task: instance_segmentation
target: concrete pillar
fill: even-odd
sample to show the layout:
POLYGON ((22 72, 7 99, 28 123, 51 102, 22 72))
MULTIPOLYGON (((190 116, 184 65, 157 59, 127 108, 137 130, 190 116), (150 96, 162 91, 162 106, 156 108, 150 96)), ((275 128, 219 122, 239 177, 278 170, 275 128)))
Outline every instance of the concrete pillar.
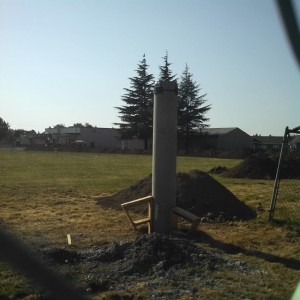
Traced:
POLYGON ((160 233, 169 234, 174 226, 171 216, 171 211, 176 205, 176 165, 177 143, 177 105, 178 101, 177 92, 177 83, 175 82, 158 82, 155 89, 154 101, 153 132, 153 150, 152 173, 152 192, 153 200, 152 223, 152 231, 160 233))

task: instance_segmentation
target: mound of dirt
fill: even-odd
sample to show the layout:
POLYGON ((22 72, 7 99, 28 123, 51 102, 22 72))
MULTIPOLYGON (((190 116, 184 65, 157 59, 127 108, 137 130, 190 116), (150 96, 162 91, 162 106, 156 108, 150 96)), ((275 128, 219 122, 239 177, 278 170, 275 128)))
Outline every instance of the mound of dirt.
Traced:
MULTIPOLYGON (((187 210, 200 217, 205 217, 209 215, 212 219, 221 217, 227 220, 234 219, 246 220, 256 216, 253 210, 247 206, 242 202, 232 193, 221 184, 206 173, 196 170, 189 173, 178 173, 176 181, 176 198, 177 206, 187 210)), ((121 209, 121 203, 133 200, 150 195, 151 195, 152 183, 152 178, 150 174, 149 176, 128 188, 110 196, 101 198, 96 202, 104 207, 108 207, 116 209, 121 209)), ((138 213, 144 212, 140 210, 134 211, 138 213)))
POLYGON ((276 174, 277 164, 274 160, 264 155, 252 155, 236 166, 222 173, 221 176, 225 177, 234 178, 240 178, 261 179, 274 179, 276 174))
POLYGON ((281 178, 290 179, 300 179, 300 155, 294 154, 296 155, 291 155, 285 158, 282 165, 280 176, 281 178))
MULTIPOLYGON (((278 155, 274 156, 268 156, 268 154, 257 154, 249 157, 242 162, 236 166, 224 172, 222 172, 221 176, 231 178, 239 178, 262 179, 275 179, 279 157, 278 155)), ((300 179, 300 159, 299 155, 289 155, 284 158, 281 169, 280 178, 285 179, 300 179)))
POLYGON ((216 270, 225 274, 229 272, 242 276, 257 273, 257 268, 246 263, 205 249, 192 243, 188 239, 153 233, 139 236, 134 241, 119 241, 85 250, 45 249, 42 256, 55 263, 55 267, 62 270, 80 282, 81 287, 90 294, 108 291, 126 291, 131 285, 144 284, 155 299, 179 299, 182 294, 192 299, 199 299, 198 286, 210 287, 218 284, 207 275, 216 270), (73 257, 77 257, 71 264, 70 262, 73 257))
MULTIPOLYGON (((155 233, 145 235, 138 236, 135 241, 119 242, 115 242, 111 244, 102 246, 96 250, 88 251, 84 256, 89 260, 95 262, 119 262, 118 267, 118 272, 119 276, 126 275, 147 275, 152 274, 156 276, 160 273, 166 272, 172 268, 178 268, 189 264, 194 265, 196 264, 204 268, 210 267, 216 269, 221 265, 233 265, 231 262, 229 263, 220 255, 211 252, 195 245, 189 240, 172 236, 155 233)), ((114 274, 117 272, 111 272, 114 274)))

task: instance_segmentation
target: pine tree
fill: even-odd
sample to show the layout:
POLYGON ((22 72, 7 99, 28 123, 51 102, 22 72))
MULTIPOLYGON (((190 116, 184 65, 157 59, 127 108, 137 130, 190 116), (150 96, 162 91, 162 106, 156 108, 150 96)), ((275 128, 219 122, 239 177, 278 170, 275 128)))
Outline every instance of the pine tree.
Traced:
POLYGON ((9 137, 10 127, 9 123, 4 121, 5 120, 0 117, 0 141, 7 139, 9 137))
POLYGON ((188 64, 182 74, 181 79, 179 86, 178 99, 179 97, 178 108, 178 129, 179 135, 183 137, 185 144, 185 152, 188 153, 189 149, 189 143, 190 137, 193 131, 204 125, 209 119, 204 116, 212 107, 209 105, 204 105, 206 94, 199 95, 201 89, 197 83, 193 79, 193 75, 189 72, 188 64))
POLYGON ((119 116, 122 122, 114 124, 119 126, 122 139, 130 139, 135 137, 144 141, 144 149, 148 149, 148 139, 152 137, 153 107, 153 100, 154 78, 152 74, 147 74, 148 66, 144 55, 142 60, 139 62, 137 70, 136 69, 137 76, 129 78, 130 82, 130 88, 124 88, 125 93, 122 97, 122 101, 124 101, 125 105, 115 108, 119 111, 119 116))
POLYGON ((172 72, 169 67, 172 65, 168 60, 168 53, 166 50, 166 54, 163 58, 164 62, 164 64, 163 66, 159 66, 160 71, 159 80, 162 81, 171 81, 175 80, 176 75, 172 75, 172 72))

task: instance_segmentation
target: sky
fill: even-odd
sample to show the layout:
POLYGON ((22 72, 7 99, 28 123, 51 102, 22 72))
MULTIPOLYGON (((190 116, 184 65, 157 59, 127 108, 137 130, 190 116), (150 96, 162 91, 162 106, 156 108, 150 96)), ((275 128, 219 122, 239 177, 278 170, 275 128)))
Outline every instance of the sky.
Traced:
MULTIPOLYGON (((137 66, 145 54, 150 72, 157 78, 167 50, 171 64, 170 68, 179 80, 187 63, 194 79, 201 87, 200 93, 206 94, 206 104, 211 104, 211 109, 206 115, 209 119, 208 125, 213 128, 226 127, 237 127, 251 135, 283 135, 285 127, 293 128, 300 125, 300 71, 289 44, 274 2, 269 0, 92 0, 0 0, 0 117, 10 124, 11 129, 22 129, 43 132, 45 128, 59 124, 71 126, 75 123, 88 123, 98 127, 115 127, 114 123, 120 121, 116 107, 124 104, 121 97, 130 84, 129 78, 136 75, 137 66)), ((300 22, 300 1, 295 0, 296 12, 300 22)))

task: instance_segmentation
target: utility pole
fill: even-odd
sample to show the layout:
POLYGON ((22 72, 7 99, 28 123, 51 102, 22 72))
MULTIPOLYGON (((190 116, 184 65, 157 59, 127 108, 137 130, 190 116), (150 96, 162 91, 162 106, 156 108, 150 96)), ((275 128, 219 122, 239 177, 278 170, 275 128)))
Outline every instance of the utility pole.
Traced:
POLYGON ((152 195, 153 199, 152 218, 152 231, 159 233, 170 234, 175 227, 175 224, 172 218, 172 209, 176 207, 176 165, 177 143, 177 117, 178 89, 176 81, 169 82, 161 81, 156 84, 155 89, 153 119, 153 151, 152 174, 152 195))

